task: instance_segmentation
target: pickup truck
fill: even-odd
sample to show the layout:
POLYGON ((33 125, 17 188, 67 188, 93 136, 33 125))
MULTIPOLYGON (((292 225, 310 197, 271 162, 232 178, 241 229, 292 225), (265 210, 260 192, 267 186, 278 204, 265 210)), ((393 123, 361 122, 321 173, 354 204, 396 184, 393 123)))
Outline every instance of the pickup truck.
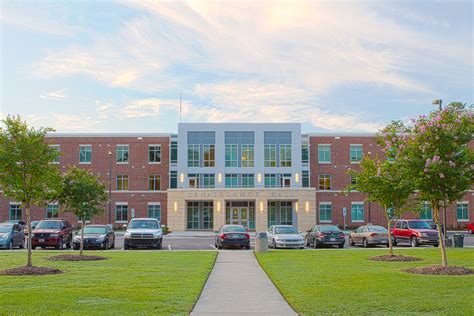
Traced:
POLYGON ((439 244, 438 232, 431 227, 425 220, 407 220, 401 219, 396 222, 395 227, 392 228, 392 234, 394 238, 394 245, 397 245, 397 243, 409 243, 413 247, 417 247, 420 245, 432 245, 437 248, 439 244))
POLYGON ((163 235, 160 223, 157 219, 153 218, 133 218, 130 222, 124 235, 124 249, 139 248, 150 248, 161 249, 162 245, 163 235))

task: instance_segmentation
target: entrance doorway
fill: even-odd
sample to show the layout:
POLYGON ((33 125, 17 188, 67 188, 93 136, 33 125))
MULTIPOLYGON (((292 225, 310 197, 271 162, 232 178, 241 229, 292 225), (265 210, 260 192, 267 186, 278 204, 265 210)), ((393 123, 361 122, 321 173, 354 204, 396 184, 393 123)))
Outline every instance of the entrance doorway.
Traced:
POLYGON ((248 227, 248 208, 244 207, 232 207, 231 210, 231 218, 230 223, 236 225, 241 225, 245 227, 248 227))
POLYGON ((241 225, 251 230, 255 230, 255 210, 253 201, 245 202, 240 201, 238 202, 226 202, 226 224, 241 225))

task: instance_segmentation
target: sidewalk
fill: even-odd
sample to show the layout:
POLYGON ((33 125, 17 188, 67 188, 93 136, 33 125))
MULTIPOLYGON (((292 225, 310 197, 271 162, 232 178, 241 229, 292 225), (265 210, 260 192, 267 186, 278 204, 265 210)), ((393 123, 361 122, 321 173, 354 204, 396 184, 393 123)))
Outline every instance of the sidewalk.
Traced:
POLYGON ((252 251, 234 250, 224 250, 219 252, 215 265, 206 284, 200 297, 191 314, 192 316, 209 315, 243 315, 297 315, 284 299, 259 265, 252 251))

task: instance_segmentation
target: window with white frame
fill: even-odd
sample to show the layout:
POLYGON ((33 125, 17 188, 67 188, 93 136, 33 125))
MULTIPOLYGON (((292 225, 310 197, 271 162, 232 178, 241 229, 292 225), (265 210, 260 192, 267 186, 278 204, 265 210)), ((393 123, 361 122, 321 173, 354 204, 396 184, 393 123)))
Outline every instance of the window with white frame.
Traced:
POLYGON ((351 218, 352 222, 363 222, 364 220, 364 206, 363 202, 353 202, 351 206, 351 218))
POLYGON ((225 147, 225 166, 228 167, 238 167, 238 145, 236 144, 226 144, 225 147))
POLYGON ((129 145, 117 145, 116 150, 116 162, 119 163, 128 163, 129 161, 129 145))
POLYGON ((329 144, 318 144, 318 163, 331 163, 331 145, 329 144))
POLYGON ((278 187, 277 176, 277 174, 265 174, 264 177, 264 186, 267 188, 271 188, 278 187))
POLYGON ((276 151, 276 144, 265 144, 264 147, 264 166, 267 167, 275 167, 277 166, 276 151))
POLYGON ((117 222, 126 223, 128 220, 128 205, 126 204, 121 204, 117 203, 116 205, 115 212, 115 222, 117 222))
POLYGON ((302 171, 302 187, 310 187, 310 178, 309 171, 302 171))
POLYGON ((161 163, 161 145, 150 145, 148 146, 149 150, 149 163, 161 163))
POLYGON ((91 162, 92 146, 90 145, 80 145, 79 148, 79 163, 82 164, 90 164, 91 162))
POLYGON ((238 175, 236 174, 225 174, 225 187, 228 188, 237 188, 238 186, 238 175))
POLYGON ((468 203, 466 202, 458 202, 456 206, 456 215, 457 221, 469 221, 469 216, 468 203))
POLYGON ((215 165, 215 145, 213 144, 204 144, 203 147, 203 166, 206 167, 214 167, 215 165))
POLYGON ((242 151, 241 155, 242 167, 254 167, 254 145, 252 144, 242 144, 241 147, 241 151, 242 151))
POLYGON ((149 175, 149 190, 152 191, 159 191, 161 188, 161 179, 160 175, 149 175))
POLYGON ((357 163, 361 161, 363 157, 363 149, 361 144, 351 144, 350 147, 350 162, 354 162, 353 163, 357 162, 357 163))
POLYGON ((48 204, 46 207, 46 219, 54 219, 59 217, 59 205, 57 204, 48 204))
POLYGON ((199 188, 199 178, 197 174, 189 174, 188 177, 188 188, 199 188))
POLYGON ((319 184, 319 190, 331 190, 331 175, 327 174, 319 174, 318 178, 319 184))
POLYGON ((215 175, 213 174, 203 174, 203 188, 214 188, 215 186, 215 175))
POLYGON ((59 164, 60 162, 61 152, 60 145, 54 144, 53 145, 49 145, 49 149, 50 148, 56 151, 58 154, 52 162, 54 164, 59 164))
POLYGON ((330 202, 320 202, 319 205, 319 218, 320 222, 331 222, 332 220, 332 203, 330 202))
POLYGON ((242 185, 240 185, 244 188, 253 188, 254 186, 254 174, 243 174, 241 175, 242 179, 242 185))
POLYGON ((432 210, 431 206, 427 203, 424 203, 420 212, 420 219, 427 220, 431 220, 433 219, 432 210))
POLYGON ((161 207, 160 203, 149 203, 148 206, 148 217, 151 218, 155 218, 159 221, 161 221, 161 207))
POLYGON ((199 167, 200 165, 200 145, 198 144, 188 144, 188 167, 199 167))
POLYGON ((21 204, 19 203, 10 203, 9 206, 9 216, 10 220, 21 220, 22 218, 22 213, 21 204))
POLYGON ((128 175, 117 175, 116 180, 116 187, 117 191, 128 191, 129 189, 129 180, 128 175))
POLYGON ((280 167, 291 167, 292 163, 291 152, 291 144, 281 144, 279 145, 280 163, 280 167))

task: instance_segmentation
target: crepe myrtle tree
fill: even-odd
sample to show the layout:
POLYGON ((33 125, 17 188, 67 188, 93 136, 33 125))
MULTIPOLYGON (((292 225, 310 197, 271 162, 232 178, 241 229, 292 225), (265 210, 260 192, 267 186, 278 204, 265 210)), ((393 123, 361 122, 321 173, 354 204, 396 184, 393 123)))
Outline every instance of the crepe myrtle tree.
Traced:
POLYGON ((106 193, 106 188, 98 176, 93 174, 89 170, 72 167, 62 176, 61 186, 57 198, 61 206, 62 211, 71 211, 81 222, 81 232, 80 255, 83 256, 83 247, 85 220, 95 215, 101 215, 104 211, 104 203, 108 201, 108 196, 106 193))
POLYGON ((460 103, 451 103, 445 109, 431 112, 428 116, 422 115, 412 120, 410 125, 398 124, 390 126, 384 131, 385 145, 384 151, 395 157, 404 173, 404 177, 413 181, 419 200, 428 202, 432 206, 434 223, 436 223, 440 242, 441 263, 444 267, 448 265, 444 237, 440 225, 440 209, 458 201, 472 187, 474 178, 474 152, 469 146, 474 130, 473 112, 460 103))
POLYGON ((30 210, 33 205, 44 206, 53 199, 54 193, 58 188, 60 181, 59 167, 51 163, 60 155, 58 151, 48 145, 46 134, 54 130, 50 128, 42 128, 36 129, 27 125, 19 116, 7 116, 2 122, 4 127, 0 127, 0 185, 2 188, 4 196, 21 203, 21 207, 25 210, 28 233, 28 237, 27 266, 32 266, 31 235, 31 221, 30 210))
POLYGON ((388 226, 389 248, 390 255, 393 256, 393 248, 391 232, 392 223, 395 218, 399 218, 405 211, 406 206, 410 204, 413 190, 413 184, 409 179, 405 179, 401 171, 398 167, 396 161, 392 160, 387 160, 373 159, 366 155, 361 162, 359 170, 351 169, 347 172, 355 181, 345 188, 346 193, 353 190, 359 191, 367 194, 367 200, 377 203, 384 209, 384 213, 387 219, 388 226))

